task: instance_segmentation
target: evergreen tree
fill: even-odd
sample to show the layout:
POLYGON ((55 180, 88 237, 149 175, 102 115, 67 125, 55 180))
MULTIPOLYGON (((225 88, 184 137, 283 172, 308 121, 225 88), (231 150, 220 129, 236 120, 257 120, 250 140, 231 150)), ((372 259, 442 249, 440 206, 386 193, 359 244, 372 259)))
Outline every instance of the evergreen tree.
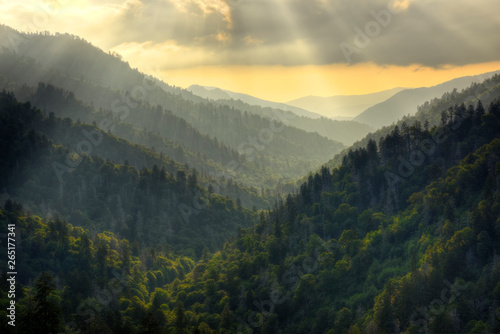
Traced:
POLYGON ((44 333, 51 334, 58 334, 61 328, 61 309, 55 297, 55 288, 52 276, 46 272, 42 272, 35 282, 35 293, 31 300, 28 303, 26 314, 21 321, 23 333, 32 334, 44 333))
POLYGON ((187 326, 188 327, 184 306, 182 302, 178 302, 177 305, 176 312, 175 329, 175 333, 178 334, 187 334, 188 332, 187 326))

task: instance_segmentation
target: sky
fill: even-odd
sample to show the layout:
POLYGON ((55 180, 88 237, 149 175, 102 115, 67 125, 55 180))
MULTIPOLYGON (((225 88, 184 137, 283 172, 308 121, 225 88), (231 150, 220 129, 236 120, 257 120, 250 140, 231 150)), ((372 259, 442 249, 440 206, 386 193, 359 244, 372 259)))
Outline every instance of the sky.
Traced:
POLYGON ((81 37, 104 50, 117 52, 133 67, 157 77, 172 85, 186 87, 192 84, 214 86, 279 102, 284 102, 307 95, 325 96, 366 94, 396 87, 412 87, 431 86, 463 75, 473 75, 500 69, 500 14, 500 0, 226 0, 69 0, 17 1, 0 0, 0 22, 21 31, 67 32, 81 37))

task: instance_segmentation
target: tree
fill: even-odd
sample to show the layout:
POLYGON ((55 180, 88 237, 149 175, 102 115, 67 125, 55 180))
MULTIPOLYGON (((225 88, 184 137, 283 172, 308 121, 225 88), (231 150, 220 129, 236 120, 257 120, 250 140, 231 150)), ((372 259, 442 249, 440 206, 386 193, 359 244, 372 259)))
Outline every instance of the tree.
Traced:
POLYGON ((475 112, 477 121, 476 123, 477 125, 481 124, 481 117, 485 114, 485 110, 483 106, 481 101, 479 100, 477 104, 475 112))
POLYGON ((88 237, 86 232, 83 232, 80 238, 80 243, 79 262, 82 267, 82 270, 87 271, 91 269, 92 256, 91 247, 91 242, 89 238, 88 237))
POLYGON ((389 279, 386 283, 383 292, 375 298, 374 313, 374 318, 379 328, 389 333, 394 332, 394 326, 393 311, 391 301, 391 297, 394 293, 393 284, 393 279, 389 279))
POLYGON ((101 279, 100 283, 104 285, 104 280, 106 277, 107 258, 109 249, 109 245, 105 243, 105 241, 99 238, 97 244, 97 249, 96 253, 95 258, 97 265, 97 274, 100 279, 101 279))
POLYGON ((198 326, 196 330, 195 329, 195 333, 204 334, 211 334, 212 332, 209 326, 209 325, 204 322, 201 322, 198 326))
POLYGON ((41 333, 54 334, 58 333, 61 328, 61 310, 57 300, 52 276, 46 272, 42 272, 35 282, 35 295, 28 300, 28 305, 32 305, 27 311, 21 322, 23 325, 23 333, 41 333))
POLYGON ((221 318, 219 327, 222 329, 228 329, 230 326, 232 321, 232 317, 231 312, 229 308, 229 303, 226 303, 226 304, 221 315, 221 318))
POLYGON ((178 184, 178 189, 182 194, 185 190, 187 185, 187 181, 186 172, 181 170, 178 170, 176 174, 176 180, 178 184))
POLYGON ((188 189, 191 190, 195 190, 198 184, 198 173, 196 169, 194 167, 191 173, 188 177, 187 179, 188 189))
POLYGON ((149 311, 143 321, 142 320, 142 325, 144 329, 142 332, 144 334, 156 334, 161 333, 161 328, 158 322, 151 311, 149 311))
POLYGON ((122 262, 123 268, 127 274, 130 272, 131 260, 131 254, 129 242, 129 241, 125 239, 120 242, 120 243, 122 254, 122 262))
POLYGON ((334 320, 335 328, 337 333, 343 333, 347 332, 347 331, 351 325, 352 320, 353 318, 352 311, 349 309, 344 307, 336 313, 335 322, 334 320))
POLYGON ((178 302, 176 310, 175 332, 177 334, 186 334, 188 333, 187 328, 187 321, 185 313, 185 310, 182 302, 178 302))

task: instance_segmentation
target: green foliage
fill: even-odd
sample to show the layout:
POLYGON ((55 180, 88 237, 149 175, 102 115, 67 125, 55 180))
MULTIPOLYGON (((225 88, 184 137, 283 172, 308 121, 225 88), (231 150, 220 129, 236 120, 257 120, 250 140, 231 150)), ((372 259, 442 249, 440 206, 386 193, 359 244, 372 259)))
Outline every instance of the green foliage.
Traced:
MULTIPOLYGON (((17 247, 24 251, 18 253, 23 267, 23 275, 18 275, 16 290, 23 291, 18 300, 19 320, 20 333, 59 333, 59 329, 64 327, 83 330, 94 330, 98 332, 131 332, 160 333, 157 328, 164 328, 169 324, 168 319, 174 315, 171 292, 168 287, 175 278, 176 273, 182 270, 190 273, 195 263, 189 258, 158 250, 149 257, 129 254, 129 264, 120 260, 120 254, 126 254, 129 243, 126 239, 119 240, 117 236, 111 232, 97 233, 90 239, 91 232, 72 225, 60 219, 46 221, 25 212, 18 203, 9 200, 0 212, 0 223, 3 228, 9 223, 16 225, 16 230, 19 236, 17 247), (56 257, 58 249, 65 249, 64 254, 56 257), (82 256, 88 257, 88 261, 82 262, 82 256), (142 268, 146 268, 147 275, 142 274, 142 268), (151 294, 145 287, 151 286, 151 294), (165 281, 160 277, 168 277, 165 281), (34 280, 34 286, 29 285, 34 280), (154 274, 155 280, 151 280, 154 274)), ((1 285, 0 302, 3 306, 8 301, 6 292, 8 287, 1 285)), ((0 249, 6 253, 6 244, 2 244, 0 249)), ((7 266, 3 259, 0 265, 7 266)))

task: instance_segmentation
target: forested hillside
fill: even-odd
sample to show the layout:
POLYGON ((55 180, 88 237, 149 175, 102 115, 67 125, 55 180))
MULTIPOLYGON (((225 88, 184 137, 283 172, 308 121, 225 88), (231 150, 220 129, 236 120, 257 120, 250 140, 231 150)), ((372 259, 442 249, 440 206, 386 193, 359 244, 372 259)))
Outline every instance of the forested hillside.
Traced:
MULTIPOLYGON (((215 300, 225 301, 229 312, 221 307, 215 312, 222 317, 231 319, 211 328, 246 333, 396 333, 403 332, 466 333, 495 332, 499 330, 500 269, 497 254, 499 250, 499 200, 500 104, 493 103, 484 115, 481 107, 471 108, 472 115, 455 109, 454 116, 441 127, 427 130, 410 127, 411 132, 400 134, 397 130, 378 146, 374 142, 349 154, 341 166, 331 171, 325 168, 310 178, 296 195, 290 195, 272 210, 261 215, 259 223, 228 244, 202 268, 216 267, 222 273, 216 281, 215 300), (412 161, 407 170, 401 167, 401 161, 412 161), (415 161, 420 148, 427 153, 415 161), (428 143, 434 144, 426 150, 422 147, 428 143)), ((207 287, 212 281, 208 278, 200 281, 196 270, 174 291, 187 309, 201 315, 198 302, 181 299, 207 287)))
MULTIPOLYGON (((174 254, 167 246, 144 247, 137 242, 131 242, 111 232, 96 232, 72 225, 58 218, 47 220, 23 211, 22 205, 8 200, 0 211, 1 225, 15 224, 17 235, 23 236, 18 243, 18 263, 23 263, 23 269, 17 277, 16 295, 18 318, 16 327, 7 325, 8 289, 6 277, 2 270, 1 278, 0 303, 2 307, 0 320, 3 333, 108 333, 132 333, 138 332, 159 333, 159 327, 175 328, 176 305, 166 306, 170 295, 162 288, 167 284, 177 285, 193 268, 195 264, 191 258, 174 254)), ((206 248, 202 255, 205 259, 210 255, 206 248)), ((6 247, 3 243, 0 249, 6 253, 6 247)))
MULTIPOLYGON (((421 127, 429 129, 435 126, 439 126, 443 124, 453 116, 453 112, 459 105, 464 104, 464 106, 475 105, 480 101, 482 105, 488 105, 492 102, 497 100, 500 95, 500 75, 497 74, 481 82, 473 84, 467 88, 460 91, 453 90, 444 94, 440 97, 436 97, 431 100, 426 102, 417 108, 417 113, 413 116, 406 116, 396 123, 399 129, 407 128, 411 124, 417 123, 421 127)), ((325 165, 331 167, 339 165, 349 149, 365 147, 370 140, 378 141, 382 138, 390 134, 394 129, 394 125, 386 126, 368 135, 355 143, 349 148, 344 150, 325 165)))
POLYGON ((170 159, 149 153, 147 149, 132 146, 125 141, 103 132, 95 126, 72 124, 69 119, 59 120, 51 113, 47 118, 38 110, 17 102, 12 94, 0 93, 1 137, 1 175, 0 188, 5 196, 13 198, 23 203, 32 211, 49 216, 58 213, 75 224, 97 231, 109 230, 145 245, 155 245, 168 242, 173 248, 194 256, 199 256, 204 246, 216 250, 240 227, 251 226, 255 214, 237 202, 213 193, 213 185, 207 189, 200 187, 198 180, 198 172, 186 170, 170 159), (98 153, 117 158, 119 162, 97 157, 98 153), (141 169, 134 168, 130 162, 142 165, 141 169))
MULTIPOLYGON (((129 123, 119 122, 113 112, 97 111, 76 99, 72 93, 53 86, 40 83, 36 89, 25 86, 10 86, 16 95, 45 111, 45 115, 53 112, 55 116, 67 119, 66 124, 72 119, 80 126, 91 125, 98 127, 98 132, 102 132, 105 136, 118 137, 137 144, 139 150, 148 150, 151 155, 159 155, 160 159, 174 160, 184 165, 186 170, 194 168, 199 172, 199 182, 207 187, 212 183, 217 193, 233 198, 236 202, 238 198, 248 207, 266 208, 270 205, 279 191, 287 189, 283 186, 277 187, 268 186, 259 190, 262 180, 267 180, 272 184, 281 179, 281 175, 268 170, 266 174, 254 164, 249 161, 235 151, 220 143, 200 134, 185 121, 174 116, 160 107, 143 109, 151 118, 164 120, 165 126, 159 131, 135 128, 129 123), (178 144, 178 140, 186 144, 189 148, 178 144), (192 139, 188 140, 180 140, 185 135, 192 139)), ((125 149, 117 149, 99 145, 91 152, 103 159, 110 159, 117 162, 122 163, 126 160, 137 169, 153 166, 152 160, 141 160, 126 158, 131 153, 125 149)), ((81 130, 75 129, 72 136, 66 134, 64 138, 68 141, 63 144, 76 151, 78 141, 86 138, 81 130)), ((53 134, 46 132, 49 136, 53 134)))
POLYGON ((240 110, 265 117, 279 117, 280 121, 287 125, 311 132, 315 132, 332 140, 340 142, 347 146, 349 146, 356 141, 366 136, 373 128, 366 124, 354 121, 345 121, 333 120, 325 117, 313 118, 297 115, 291 111, 275 109, 247 104, 238 100, 221 100, 212 102, 215 103, 230 106, 240 110))

